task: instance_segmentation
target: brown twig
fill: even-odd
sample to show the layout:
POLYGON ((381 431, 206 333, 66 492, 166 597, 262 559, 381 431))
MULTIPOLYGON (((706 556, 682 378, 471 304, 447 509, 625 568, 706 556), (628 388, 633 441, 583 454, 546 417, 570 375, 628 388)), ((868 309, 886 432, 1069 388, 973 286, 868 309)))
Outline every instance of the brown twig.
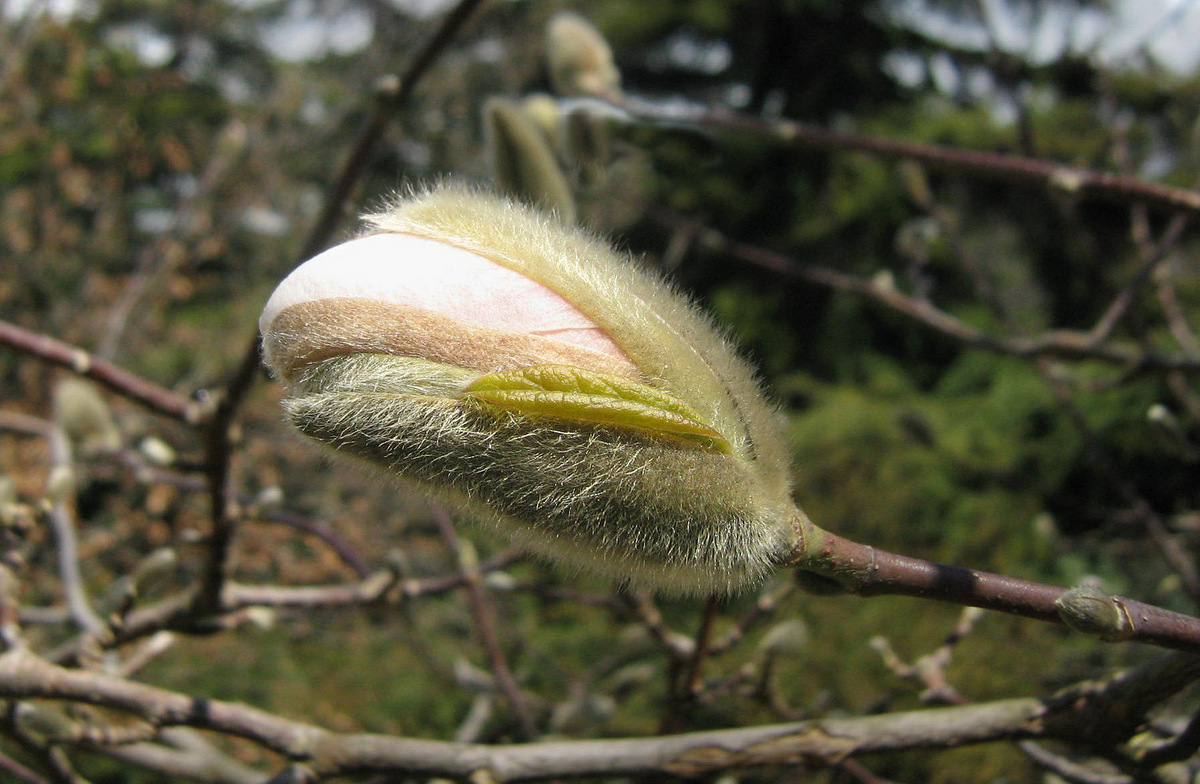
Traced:
POLYGON ((1133 784, 1134 778, 1118 773, 1105 773, 1072 761, 1049 751, 1034 741, 1026 741, 1016 744, 1023 753, 1040 766, 1073 784, 1133 784))
MULTIPOLYGON (((310 231, 300 255, 300 262, 311 257, 328 243, 352 193, 392 117, 407 105, 417 84, 483 0, 460 0, 412 59, 397 81, 383 80, 390 86, 378 96, 371 118, 356 141, 327 194, 322 210, 310 231)), ((243 351, 237 367, 221 398, 221 406, 216 413, 212 437, 224 437, 244 397, 261 374, 260 337, 256 332, 243 351)), ((231 525, 225 525, 219 512, 216 518, 213 552, 218 555, 230 536, 231 525)), ((224 559, 215 557, 209 571, 214 580, 224 569, 224 559)), ((222 464, 215 458, 211 467, 216 484, 223 484, 222 464)), ((214 487, 214 508, 224 500, 216 497, 224 488, 214 487)), ((210 457, 220 458, 219 442, 209 440, 216 448, 210 457)))
POLYGON ((921 704, 936 705, 966 704, 967 700, 950 684, 945 671, 951 660, 954 648, 970 633, 981 614, 979 608, 970 607, 961 612, 959 622, 938 648, 920 657, 910 664, 903 662, 895 652, 887 638, 882 636, 873 637, 870 644, 880 655, 886 667, 901 679, 914 682, 923 688, 919 696, 921 704))
POLYGON ((1109 338, 1115 328, 1128 311, 1138 291, 1152 276, 1175 247, 1188 224, 1188 218, 1182 214, 1174 216, 1158 242, 1153 244, 1149 237, 1148 221, 1143 205, 1135 205, 1131 223, 1141 258, 1139 267, 1089 332, 1090 345, 1098 345, 1109 338))
POLYGON ((734 648, 755 625, 770 617, 776 611, 783 600, 795 590, 794 584, 783 584, 772 590, 762 592, 758 597, 753 607, 743 615, 726 634, 709 645, 709 656, 719 656, 734 648))
POLYGON ((683 729, 703 687, 703 668, 708 655, 712 630, 719 608, 719 600, 715 597, 709 597, 705 602, 699 625, 691 643, 691 651, 686 661, 672 667, 674 676, 660 728, 660 734, 677 733, 683 729))
POLYGON ((641 105, 634 107, 620 106, 638 121, 649 123, 682 121, 713 130, 764 137, 791 146, 814 149, 863 152, 894 159, 911 159, 932 167, 963 173, 979 178, 1010 182, 1065 194, 1075 198, 1142 203, 1154 209, 1200 215, 1200 192, 1166 186, 1112 173, 1095 171, 1033 158, 841 132, 805 123, 783 120, 767 120, 722 109, 702 109, 681 115, 641 105))
MULTIPOLYGON (((710 249, 777 273, 837 290, 859 294, 908 316, 966 345, 985 349, 996 353, 1023 358, 1047 357, 1080 360, 1097 360, 1140 371, 1153 370, 1200 370, 1200 358, 1187 355, 1158 353, 1141 346, 1135 348, 1093 344, 1089 334, 1062 330, 1031 337, 1012 337, 991 335, 937 308, 929 302, 910 297, 889 284, 860 278, 829 267, 801 262, 779 253, 728 238, 713 229, 704 229, 700 236, 701 243, 710 249)), ((659 213, 659 219, 675 224, 679 219, 659 213)))
POLYGON ((904 161, 900 166, 900 171, 909 196, 937 225, 939 230, 947 239, 949 246, 968 273, 976 293, 1002 322, 1009 323, 1010 319, 1008 308, 999 295, 995 284, 984 263, 970 248, 959 226, 959 222, 951 211, 937 203, 923 167, 914 161, 904 161))
MULTIPOLYGON (((484 0, 460 0, 412 58, 399 77, 381 79, 377 96, 371 116, 353 145, 326 195, 321 211, 309 232, 301 251, 299 262, 313 256, 327 245, 344 213, 346 205, 393 117, 407 106, 418 83, 484 0)), ((259 338, 256 334, 243 352, 239 367, 225 395, 235 406, 252 384, 259 367, 259 338)))
POLYGON ((1179 576, 1183 588, 1194 603, 1200 604, 1200 572, 1194 560, 1171 534, 1168 525, 1118 467, 1100 438, 1091 427, 1084 414, 1074 402, 1069 387, 1049 368, 1039 364, 1038 369, 1047 380, 1056 398, 1082 436, 1089 452, 1104 473, 1106 479, 1137 519, 1143 524, 1150 538, 1170 568, 1179 576))
POLYGON ((6 755, 0 752, 0 769, 9 775, 14 776, 16 780, 30 784, 49 784, 44 779, 32 771, 6 755))
MULTIPOLYGON (((1061 588, 1007 576, 940 564, 876 549, 818 529, 803 517, 798 523, 805 550, 797 557, 802 569, 811 570, 859 596, 906 595, 992 610, 1054 623, 1066 624, 1058 602, 1067 592, 1061 588)), ((1112 641, 1132 640, 1168 648, 1200 652, 1200 619, 1167 610, 1123 597, 1108 597, 1116 623, 1101 634, 1101 639, 1112 641)))
POLYGON ((156 413, 190 425, 195 425, 203 419, 205 407, 201 404, 125 370, 105 360, 95 357, 83 350, 50 337, 29 331, 8 322, 0 321, 0 343, 48 362, 68 369, 79 375, 93 380, 122 396, 140 404, 156 413))
POLYGON ((459 538, 449 517, 441 508, 434 511, 434 516, 447 547, 456 557, 466 591, 469 607, 492 670, 500 689, 517 719, 523 736, 527 739, 535 738, 537 734, 529 709, 509 666, 497 632, 495 611, 484 588, 477 558, 472 547, 459 538))
POLYGON ((661 646, 667 653, 674 666, 692 657, 693 643, 691 638, 668 627, 665 622, 661 613, 650 597, 642 592, 623 591, 621 595, 626 607, 634 617, 661 646))
POLYGON ((379 80, 377 100, 371 115, 351 149, 336 178, 300 255, 305 259, 319 252, 329 240, 338 222, 342 219, 345 205, 393 117, 407 106, 419 81, 484 0, 462 0, 446 15, 441 24, 414 55, 400 76, 379 80))
POLYGON ((1200 712, 1193 715, 1182 731, 1173 738, 1149 748, 1135 756, 1136 761, 1145 768, 1152 769, 1161 765, 1184 760, 1196 754, 1200 749, 1200 712))
MULTIPOLYGON (((245 493, 237 495, 236 501, 239 506, 245 509, 255 521, 282 525, 316 537, 330 547, 344 563, 361 578, 371 574, 372 568, 368 562, 333 526, 287 509, 273 509, 265 512, 259 509, 259 499, 253 495, 245 493)), ((205 480, 173 469, 151 465, 134 450, 121 450, 108 456, 132 475, 135 480, 143 484, 162 484, 190 492, 204 492, 207 486, 205 480)))

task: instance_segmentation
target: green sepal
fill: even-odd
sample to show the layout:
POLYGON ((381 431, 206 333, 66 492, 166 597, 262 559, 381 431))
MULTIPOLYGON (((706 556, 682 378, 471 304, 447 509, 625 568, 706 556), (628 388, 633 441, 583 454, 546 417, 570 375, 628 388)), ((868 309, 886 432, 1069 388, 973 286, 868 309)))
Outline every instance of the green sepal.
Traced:
POLYGON ((464 390, 464 396, 508 410, 530 415, 564 419, 635 430, 655 436, 679 440, 716 452, 728 454, 733 451, 727 440, 703 420, 690 406, 669 394, 620 376, 562 365, 539 365, 518 370, 493 373, 480 377, 464 390))

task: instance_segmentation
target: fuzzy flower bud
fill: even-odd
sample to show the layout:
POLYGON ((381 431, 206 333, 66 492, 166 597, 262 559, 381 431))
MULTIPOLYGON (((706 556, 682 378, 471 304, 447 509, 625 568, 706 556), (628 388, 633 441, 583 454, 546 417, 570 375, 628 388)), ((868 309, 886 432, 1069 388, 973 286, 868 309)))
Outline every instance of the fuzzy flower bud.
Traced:
POLYGON ((541 553, 627 581, 677 593, 725 591, 770 569, 793 545, 787 464, 775 413, 764 402, 752 374, 697 310, 669 286, 596 240, 536 211, 484 194, 446 186, 369 218, 370 234, 330 249, 301 266, 278 286, 260 320, 267 363, 288 388, 287 414, 303 434, 377 464, 448 501, 471 516, 493 523, 541 553))
POLYGON ((618 101, 621 97, 621 77, 614 61, 612 51, 605 39, 584 17, 572 12, 559 12, 547 24, 547 58, 550 78, 556 92, 563 97, 581 96, 618 101))

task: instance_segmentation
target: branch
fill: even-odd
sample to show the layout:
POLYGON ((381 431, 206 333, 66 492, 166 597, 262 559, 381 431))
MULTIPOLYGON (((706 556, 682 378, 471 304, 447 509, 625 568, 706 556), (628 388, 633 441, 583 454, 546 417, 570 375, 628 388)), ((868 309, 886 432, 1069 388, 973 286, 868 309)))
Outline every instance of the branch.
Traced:
POLYGON ((780 604, 794 589, 794 585, 788 584, 783 584, 771 590, 763 591, 758 597, 753 607, 741 617, 731 629, 720 639, 712 643, 709 647, 709 654, 714 657, 722 655, 735 647, 752 627, 770 617, 778 608, 780 604))
MULTIPOLYGON (((1200 370, 1200 356, 1152 352, 1144 347, 1132 348, 1097 345, 1090 334, 1059 329, 1035 337, 1009 337, 990 335, 925 301, 911 297, 884 282, 863 279, 830 267, 801 262, 779 253, 731 239, 710 228, 701 228, 698 233, 699 241, 710 250, 728 254, 740 260, 794 279, 803 280, 833 289, 859 294, 904 314, 964 344, 1019 358, 1053 357, 1062 359, 1097 360, 1136 370, 1181 370, 1193 372, 1200 370)), ((658 219, 672 225, 687 221, 659 212, 658 219)))
MULTIPOLYGON (((94 634, 106 625, 93 610, 85 588, 79 562, 75 521, 65 497, 46 498, 50 505, 47 514, 57 545, 56 551, 59 573, 70 616, 83 630, 94 634)), ((64 432, 54 422, 14 412, 0 411, 0 430, 9 430, 42 437, 47 442, 51 476, 57 471, 73 477, 70 445, 64 432)))
POLYGON ((718 599, 711 595, 705 603, 700 622, 691 643, 690 653, 685 661, 671 660, 672 676, 669 683, 667 705, 660 727, 660 734, 676 733, 683 729, 703 688, 703 667, 708 656, 713 625, 718 611, 718 599))
POLYGON ((155 771, 175 779, 181 777, 206 784, 259 784, 266 779, 266 775, 247 766, 220 751, 191 730, 177 728, 162 731, 159 736, 167 743, 138 743, 116 747, 108 747, 100 749, 105 754, 145 769, 155 771))
POLYGON ((1073 784, 1135 784, 1132 777, 1117 773, 1104 773, 1064 758, 1045 749, 1033 741, 1023 741, 1017 745, 1030 759, 1047 770, 1056 774, 1064 780, 1073 784))
POLYGON ((195 425, 204 418, 205 409, 203 405, 184 396, 127 371, 105 360, 93 356, 84 350, 49 337, 29 331, 8 322, 0 321, 0 343, 48 362, 68 369, 79 375, 93 380, 124 397, 138 403, 154 412, 189 425, 195 425))
POLYGON ((1083 684, 1047 699, 1021 698, 982 704, 855 718, 830 719, 649 738, 554 742, 498 746, 410 739, 371 734, 345 734, 282 718, 242 704, 192 697, 98 673, 59 668, 22 649, 0 655, 0 697, 11 699, 50 699, 85 703, 131 713, 155 727, 189 726, 247 739, 303 765, 320 777, 369 772, 465 778, 484 770, 497 782, 569 777, 663 774, 689 776, 761 765, 795 764, 828 765, 866 753, 926 748, 945 748, 1007 739, 1048 738, 1101 747, 1124 742, 1140 726, 1149 710, 1200 676, 1200 656, 1166 656, 1108 682, 1083 684))
POLYGON ((4 771, 18 780, 27 784, 48 784, 45 780, 32 771, 6 755, 0 752, 0 770, 4 771))
POLYGON ((816 576, 820 589, 848 591, 860 596, 905 595, 971 606, 1069 626, 1077 630, 1097 634, 1102 641, 1137 641, 1168 648, 1200 653, 1200 619, 1173 612, 1124 597, 1088 594, 1084 611, 1076 611, 1079 589, 1069 591, 1059 587, 961 567, 955 567, 895 554, 849 540, 816 527, 801 512, 796 522, 798 546, 786 564, 816 576))
POLYGON ((899 678, 913 682, 922 687, 919 699, 925 705, 965 705, 967 701, 950 683, 945 671, 951 662, 954 649, 971 631, 982 613, 979 608, 969 607, 964 609, 956 626, 937 649, 914 660, 912 664, 907 664, 901 660, 892 647, 888 638, 881 636, 873 637, 869 644, 881 657, 885 666, 899 678))
POLYGON ((210 201, 214 192, 242 156, 248 131, 240 121, 232 120, 220 133, 214 154, 197 180, 195 189, 181 200, 172 213, 167 228, 138 254, 134 271, 122 294, 109 311, 103 336, 97 354, 110 359, 116 355, 133 314, 144 315, 141 304, 155 288, 161 286, 188 257, 179 245, 193 240, 207 228, 207 222, 200 219, 202 205, 210 201))
POLYGON ((619 107, 636 120, 653 124, 688 122, 708 129, 769 138, 790 146, 815 149, 864 152, 887 158, 916 160, 931 167, 958 172, 985 179, 1005 181, 1064 193, 1079 199, 1093 198, 1119 202, 1137 202, 1162 211, 1200 215, 1200 192, 1166 186, 1116 174, 1095 171, 1039 159, 840 132, 805 123, 783 120, 767 120, 722 109, 699 109, 681 114, 675 107, 664 110, 641 103, 619 107))
POLYGON ((448 515, 441 507, 435 507, 434 516, 447 548, 455 556, 467 595, 468 604, 480 639, 501 692, 518 720, 522 736, 526 739, 535 738, 538 733, 525 700, 509 666, 498 636, 495 607, 490 600, 484 587, 478 557, 473 547, 458 536, 448 515))

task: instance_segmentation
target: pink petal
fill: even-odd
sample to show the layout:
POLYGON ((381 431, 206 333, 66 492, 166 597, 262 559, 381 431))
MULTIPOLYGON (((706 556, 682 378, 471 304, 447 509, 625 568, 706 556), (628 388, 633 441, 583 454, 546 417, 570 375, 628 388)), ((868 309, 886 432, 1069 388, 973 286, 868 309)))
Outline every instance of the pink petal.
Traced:
POLYGON ((385 233, 358 238, 329 249, 296 268, 273 292, 259 320, 260 331, 265 335, 277 315, 290 306, 330 298, 363 298, 433 311, 467 324, 523 334, 533 334, 625 359, 625 353, 605 332, 567 300, 544 285, 475 253, 441 242, 407 234, 385 233))

